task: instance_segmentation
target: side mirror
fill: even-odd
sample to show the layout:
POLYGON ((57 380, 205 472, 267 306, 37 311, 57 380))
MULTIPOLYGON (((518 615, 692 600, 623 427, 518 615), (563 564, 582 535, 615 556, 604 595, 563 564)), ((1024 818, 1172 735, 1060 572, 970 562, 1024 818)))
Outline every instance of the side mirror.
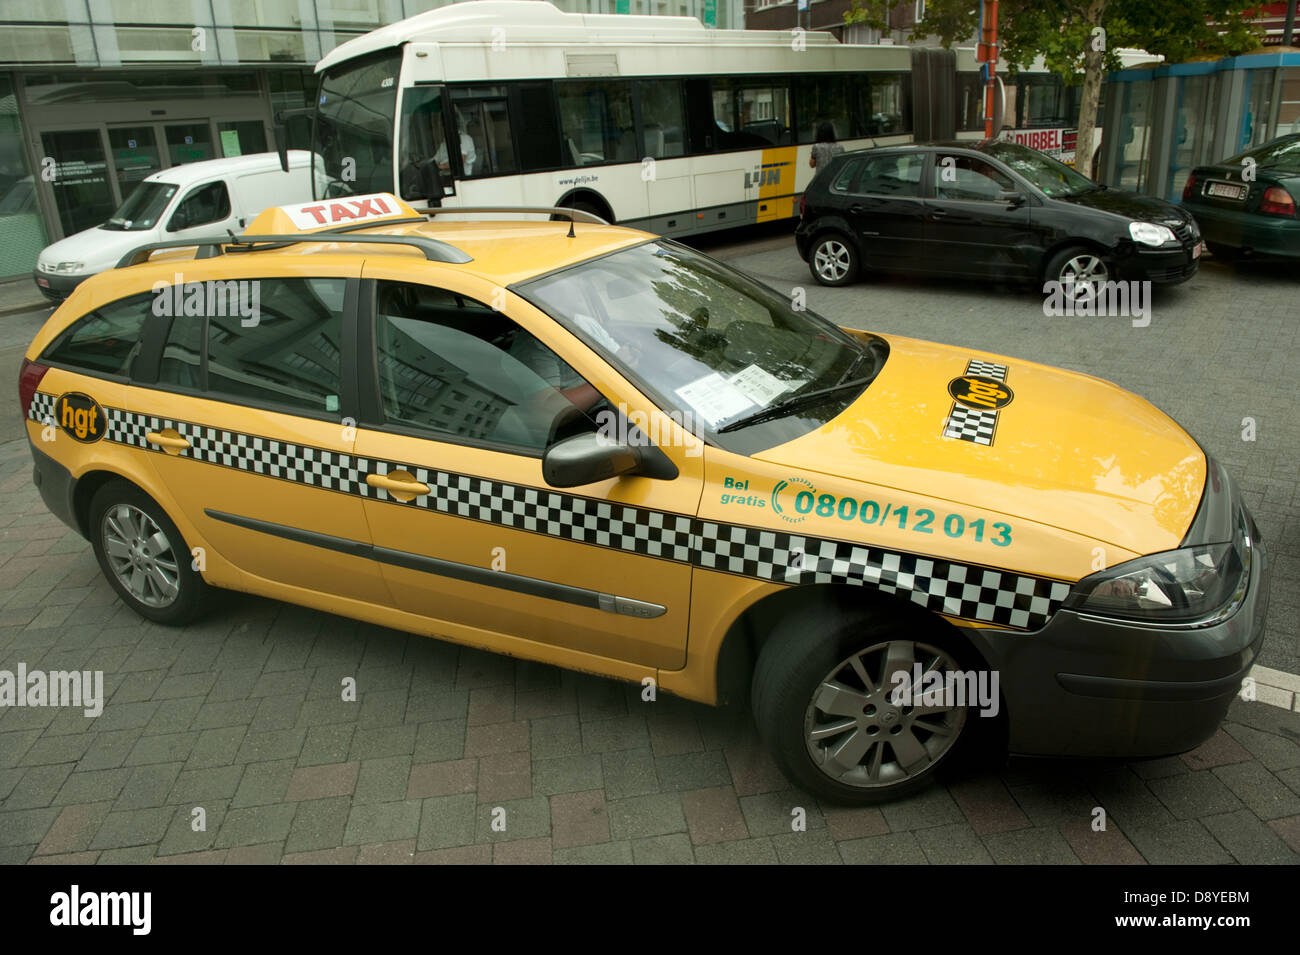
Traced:
POLYGON ((542 463, 543 478, 553 487, 578 487, 626 474, 636 474, 663 480, 673 480, 680 474, 675 464, 664 452, 653 444, 634 426, 623 424, 620 433, 626 430, 627 440, 617 440, 600 431, 579 433, 551 444, 544 453, 542 463))
POLYGON ((999 193, 998 200, 1006 203, 1013 207, 1018 207, 1024 204, 1025 198, 1023 194, 1013 190, 1006 190, 999 193))
POLYGON ((636 471, 641 465, 640 450, 596 432, 587 432, 567 438, 549 446, 544 453, 542 463, 543 477, 549 485, 556 487, 578 487, 636 471))

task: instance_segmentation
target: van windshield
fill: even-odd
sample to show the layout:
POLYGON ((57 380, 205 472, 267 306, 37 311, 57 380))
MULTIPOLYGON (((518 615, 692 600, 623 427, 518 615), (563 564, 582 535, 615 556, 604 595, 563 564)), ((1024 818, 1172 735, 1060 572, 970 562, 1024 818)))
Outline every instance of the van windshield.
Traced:
POLYGON ((177 191, 178 187, 167 183, 142 181, 109 220, 100 227, 112 231, 140 231, 153 228, 177 191))

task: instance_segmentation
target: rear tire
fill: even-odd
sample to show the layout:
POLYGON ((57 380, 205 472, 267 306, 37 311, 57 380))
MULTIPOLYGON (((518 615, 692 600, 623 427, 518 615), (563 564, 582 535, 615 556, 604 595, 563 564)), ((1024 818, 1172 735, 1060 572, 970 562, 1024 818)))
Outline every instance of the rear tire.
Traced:
POLYGON ((808 264, 813 278, 822 285, 838 287, 849 285, 856 281, 860 273, 860 256, 853 242, 838 232, 824 232, 814 239, 809 251, 808 264))
POLYGON ((940 774, 961 768, 975 747, 974 740, 998 722, 979 718, 976 705, 947 708, 909 704, 892 696, 897 684, 884 675, 902 670, 911 675, 914 663, 943 672, 972 669, 973 653, 940 622, 927 614, 869 608, 845 610, 829 607, 810 618, 806 611, 781 622, 763 647, 752 680, 752 707, 759 734, 788 779, 799 788, 844 805, 869 805, 893 800, 929 786, 940 774))
POLYGON ((111 480, 96 491, 89 507, 89 528, 94 551, 104 575, 125 603, 146 619, 169 625, 183 625, 202 615, 210 604, 211 589, 192 566, 190 550, 176 526, 156 502, 136 486, 124 480, 111 480))

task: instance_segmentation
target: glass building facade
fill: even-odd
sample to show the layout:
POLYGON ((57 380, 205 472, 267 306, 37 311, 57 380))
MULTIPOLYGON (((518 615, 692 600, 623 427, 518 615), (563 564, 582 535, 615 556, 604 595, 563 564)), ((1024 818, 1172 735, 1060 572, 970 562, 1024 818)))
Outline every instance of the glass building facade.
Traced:
MULTIPOLYGON (((445 5, 448 0, 217 0, 171 4, 145 0, 0 0, 0 133, 0 277, 29 273, 44 245, 104 221, 142 178, 157 170, 186 162, 274 149, 272 124, 275 111, 309 105, 316 89, 311 67, 338 44, 386 24, 445 5)), ((557 0, 555 5, 567 12, 691 16, 720 29, 743 27, 743 0, 557 0)))

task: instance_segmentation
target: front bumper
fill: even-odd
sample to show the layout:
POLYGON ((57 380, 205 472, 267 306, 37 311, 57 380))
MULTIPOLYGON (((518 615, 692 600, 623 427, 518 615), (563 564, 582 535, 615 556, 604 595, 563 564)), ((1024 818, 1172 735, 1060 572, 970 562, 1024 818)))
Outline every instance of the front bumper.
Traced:
POLYGON ((1193 244, 1175 249, 1156 249, 1150 250, 1135 248, 1117 262, 1120 277, 1125 280, 1150 281, 1154 285, 1172 285, 1184 282, 1193 277, 1199 269, 1200 257, 1195 251, 1200 243, 1199 236, 1193 244))
POLYGON ((42 294, 49 300, 56 303, 61 302, 69 296, 75 288, 89 276, 85 275, 66 275, 46 273, 37 269, 32 272, 33 280, 42 294))
MULTIPOLYGON (((1263 641, 1269 598, 1269 553, 1247 511, 1247 523, 1252 533, 1250 576, 1244 600, 1233 615, 1215 625, 1195 628, 1162 627, 1096 616, 1069 609, 1059 610, 1044 628, 1034 633, 968 628, 964 632, 998 674, 1007 714, 1009 750, 1022 755, 1133 758, 1166 756, 1195 748, 1215 733, 1257 657, 1263 641)), ((1185 543, 1201 543, 1200 536, 1222 538, 1223 520, 1243 507, 1228 476, 1211 460, 1214 469, 1203 505, 1185 543)))

